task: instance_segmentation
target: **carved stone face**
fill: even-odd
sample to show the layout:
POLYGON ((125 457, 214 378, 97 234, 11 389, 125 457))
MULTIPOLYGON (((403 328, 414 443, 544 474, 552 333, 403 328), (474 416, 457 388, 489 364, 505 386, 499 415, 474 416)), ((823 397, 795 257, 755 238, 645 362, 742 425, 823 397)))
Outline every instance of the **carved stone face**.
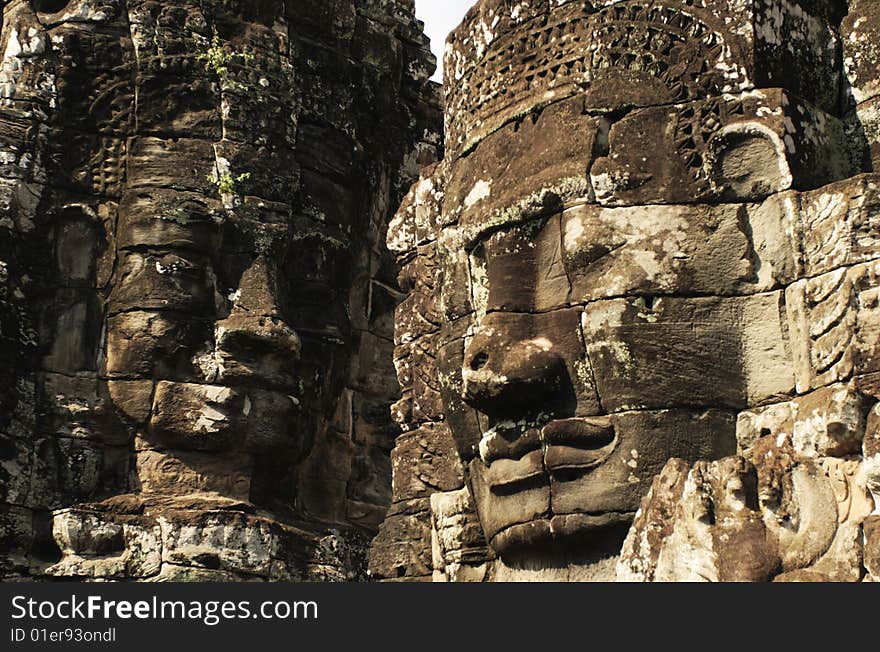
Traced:
POLYGON ((451 38, 447 53, 447 159, 424 175, 393 224, 388 243, 406 264, 403 279, 411 294, 398 313, 398 368, 406 393, 398 417, 422 434, 427 422, 443 422, 454 441, 487 543, 504 558, 529 558, 555 548, 589 550, 625 530, 655 478, 669 459, 718 459, 736 452, 736 421, 742 410, 781 401, 814 386, 820 348, 834 348, 797 303, 806 277, 831 268, 808 244, 823 237, 805 225, 822 223, 814 196, 798 192, 852 176, 864 142, 850 141, 843 121, 835 116, 842 79, 840 59, 827 48, 831 15, 824 10, 786 14, 783 26, 773 26, 759 3, 714 1, 697 8, 686 2, 538 3, 526 9, 519 3, 485 0, 477 4, 451 38), (722 18, 735 6, 750 15, 749 29, 732 30, 722 18), (798 67, 774 30, 797 35, 798 67), (424 382, 417 370, 436 364, 438 383, 424 382))
POLYGON ((439 119, 428 79, 432 57, 415 24, 411 3, 385 3, 376 11, 347 0, 328 8, 327 2, 193 0, 159 3, 148 0, 17 0, 4 4, 0 27, 0 109, 16 117, 1 127, 0 222, 0 319, 4 343, 16 325, 16 346, 5 351, 3 382, 16 388, 1 400, 0 435, 20 470, 16 484, 0 500, 43 512, 132 495, 130 512, 174 507, 198 511, 253 503, 281 520, 293 517, 375 529, 390 502, 388 450, 396 433, 387 412, 396 395, 391 358, 395 265, 380 244, 387 220, 424 158, 434 160, 439 119), (370 43, 369 65, 358 55, 370 43))
POLYGON ((204 215, 205 203, 175 196, 175 207, 183 205, 181 223, 172 221, 173 215, 155 215, 143 203, 123 201, 122 219, 138 220, 142 209, 149 224, 140 232, 137 241, 188 242, 191 249, 164 249, 159 242, 151 242, 157 249, 126 252, 118 282, 110 296, 110 313, 107 324, 107 365, 111 395, 116 408, 129 411, 152 392, 146 438, 155 446, 185 453, 209 454, 227 462, 225 471, 232 476, 250 474, 254 456, 275 456, 292 464, 306 453, 318 424, 314 393, 307 395, 303 378, 318 371, 308 363, 324 356, 310 340, 306 345, 291 323, 299 317, 297 271, 289 257, 292 246, 283 226, 229 217, 220 211, 214 215, 204 215), (151 374, 151 381, 127 380, 138 373, 151 374))
POLYGON ((235 7, 226 3, 83 2, 43 3, 59 55, 59 91, 64 109, 53 142, 81 139, 79 147, 58 147, 77 204, 61 191, 52 204, 73 204, 69 212, 91 235, 90 248, 68 256, 83 261, 103 257, 83 283, 97 287, 87 319, 58 330, 57 350, 80 351, 83 332, 93 341, 80 368, 99 375, 107 413, 123 420, 109 429, 116 443, 135 441, 137 488, 160 494, 208 491, 239 500, 266 494, 282 499, 295 492, 313 513, 345 522, 349 490, 358 518, 374 523, 385 513, 387 463, 362 414, 386 411, 396 388, 369 378, 373 370, 358 369, 360 350, 377 360, 375 373, 387 377, 393 271, 385 253, 375 246, 405 171, 399 162, 413 147, 409 132, 423 134, 421 115, 398 129, 398 121, 410 120, 394 92, 378 112, 393 114, 380 129, 371 123, 373 109, 349 110, 343 97, 402 82, 359 77, 358 66, 331 56, 332 48, 313 53, 298 44, 312 32, 348 48, 362 16, 353 9, 331 26, 324 3, 257 2, 235 7), (345 433, 348 444, 317 442, 345 450, 322 451, 334 465, 332 491, 319 482, 290 477, 298 463, 326 431, 345 433), (351 443, 355 418, 363 438, 351 443), (346 473, 361 473, 359 481, 348 484, 346 473), (88 17, 90 29, 79 29, 81 14, 88 17), (301 71, 298 56, 315 64, 301 71))
MULTIPOLYGON (((716 457, 734 452, 735 413, 757 393, 785 392, 792 387, 792 371, 785 365, 782 341, 770 345, 770 376, 760 376, 743 353, 746 337, 742 315, 746 311, 779 321, 779 307, 764 299, 670 296, 674 291, 743 291, 759 284, 749 253, 755 246, 743 224, 750 216, 734 207, 606 208, 575 202, 561 210, 481 234, 469 248, 466 276, 453 282, 466 282, 475 311, 463 337, 444 347, 439 357, 440 379, 453 379, 444 390, 444 406, 450 415, 474 414, 473 420, 451 418, 453 433, 467 467, 475 504, 487 537, 497 552, 513 555, 518 548, 595 538, 628 523, 654 476, 670 458, 716 457)), ((461 320, 448 320, 441 330, 440 339, 454 338, 461 320)), ((756 208, 758 217, 781 222, 782 213, 769 206, 766 217, 756 208)), ((526 161, 511 161, 511 168, 529 167, 526 161)), ((447 279, 455 273, 452 263, 445 270, 447 279)), ((443 285, 444 300, 455 290, 443 285)))
MULTIPOLYGON (((204 36, 194 36, 182 65, 195 80, 179 89, 150 55, 141 53, 138 83, 150 100, 140 119, 141 131, 167 130, 160 136, 138 134, 128 140, 125 179, 118 182, 118 215, 112 237, 118 253, 113 276, 109 279, 100 374, 106 377, 112 405, 137 438, 137 471, 142 490, 184 493, 207 490, 235 499, 258 498, 261 484, 291 484, 288 473, 309 450, 332 401, 338 398, 348 351, 344 343, 350 332, 341 289, 351 282, 345 254, 346 243, 331 236, 357 217, 346 213, 352 192, 336 194, 339 211, 322 226, 302 214, 320 207, 327 191, 310 178, 303 181, 296 157, 297 117, 283 111, 298 95, 285 39, 252 16, 254 33, 228 37, 240 45, 227 44, 219 55, 229 70, 217 72, 204 52, 214 46, 204 36), (248 99, 235 96, 245 87, 246 60, 258 63, 265 80, 248 99), (176 110, 149 94, 160 91, 179 98, 176 110), (274 121, 273 141, 270 145, 261 121, 274 121)), ((138 31, 133 48, 152 48, 138 31)), ((277 486, 267 492, 280 497, 286 490, 277 486)), ((154 29, 151 15, 139 29, 154 29)), ((188 7, 195 21, 201 14, 197 7, 188 7)), ((123 60, 134 55, 123 49, 123 60)))

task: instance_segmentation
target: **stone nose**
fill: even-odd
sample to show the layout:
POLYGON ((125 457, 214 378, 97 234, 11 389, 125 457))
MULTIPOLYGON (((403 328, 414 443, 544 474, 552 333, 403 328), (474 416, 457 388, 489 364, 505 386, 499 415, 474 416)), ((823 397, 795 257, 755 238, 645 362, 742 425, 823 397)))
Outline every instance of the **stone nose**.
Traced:
POLYGON ((217 345, 219 350, 228 354, 255 357, 263 355, 279 355, 291 362, 298 359, 301 349, 301 341, 299 335, 278 317, 243 313, 233 313, 226 319, 218 323, 217 334, 217 345))
POLYGON ((291 361, 297 359, 301 350, 301 341, 299 336, 285 321, 278 307, 276 288, 270 267, 264 257, 259 257, 243 275, 238 289, 230 296, 233 306, 229 316, 217 324, 217 344, 219 350, 233 354, 244 354, 251 358, 266 355, 276 355, 291 361))
POLYGON ((524 336, 516 327, 506 327, 498 322, 480 327, 466 346, 462 371, 462 398, 475 409, 494 416, 515 416, 532 412, 536 409, 551 408, 554 396, 560 393, 565 372, 564 360, 554 349, 553 343, 546 339, 524 336))

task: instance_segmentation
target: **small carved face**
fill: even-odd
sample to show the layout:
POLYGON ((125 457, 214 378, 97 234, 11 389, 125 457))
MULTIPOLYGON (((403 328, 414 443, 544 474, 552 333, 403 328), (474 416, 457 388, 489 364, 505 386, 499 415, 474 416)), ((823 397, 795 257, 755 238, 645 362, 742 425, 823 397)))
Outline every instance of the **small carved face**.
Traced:
MULTIPOLYGON (((119 398, 135 387, 125 380, 144 377, 156 382, 150 412, 149 428, 164 445, 181 450, 220 451, 243 448, 250 451, 276 447, 300 449, 296 425, 303 397, 298 365, 303 342, 288 321, 289 301, 283 268, 269 250, 260 251, 254 239, 276 237, 259 224, 229 223, 223 230, 205 204, 179 197, 178 212, 145 216, 143 228, 145 239, 188 241, 188 249, 145 246, 142 251, 125 251, 111 296, 107 330, 107 370, 119 398)), ((123 205, 122 221, 130 227, 140 207, 123 205)), ((283 243, 272 246, 284 261, 283 243)))
POLYGON ((346 301, 352 274, 341 223, 349 220, 350 194, 319 178, 302 181, 296 155, 298 136, 290 99, 298 93, 285 35, 259 25, 245 35, 214 23, 213 15, 198 3, 145 8, 134 2, 124 13, 114 0, 90 2, 32 2, 37 12, 57 14, 53 44, 59 50, 58 93, 65 110, 59 160, 64 175, 58 186, 71 189, 73 222, 57 247, 66 275, 95 276, 75 284, 95 286, 78 329, 97 342, 97 374, 106 381, 106 394, 124 424, 100 429, 116 445, 136 439, 138 488, 188 492, 210 490, 243 499, 253 496, 252 480, 286 482, 295 462, 308 453, 320 419, 340 391, 348 354, 346 301), (70 270, 74 262, 87 265, 79 247, 65 254, 63 242, 78 243, 76 225, 94 223, 102 228, 101 259, 94 270, 70 270), (227 64, 221 73, 210 64, 212 37, 219 28, 227 64), (266 76, 242 94, 244 77, 259 69, 266 76), (109 25, 106 30, 80 30, 82 20, 109 25))
MULTIPOLYGON (((356 137, 353 111, 331 112, 368 88, 398 83, 377 70, 363 78, 360 64, 327 57, 310 63, 309 75, 299 75, 300 39, 336 39, 336 32, 291 16, 325 9, 321 2, 296 7, 273 1, 226 3, 97 0, 45 1, 16 2, 4 13, 12 56, 2 64, 13 88, 3 88, 3 104, 15 87, 40 89, 41 109, 32 115, 52 128, 37 144, 47 152, 21 151, 22 164, 47 166, 34 177, 51 179, 39 208, 53 232, 58 261, 57 300, 48 301, 40 339, 49 345, 44 368, 68 379, 96 378, 91 413, 77 407, 77 421, 87 421, 99 469, 103 445, 114 446, 112 488, 163 494, 217 492, 238 500, 252 499, 258 488, 267 500, 290 502, 296 490, 302 512, 327 514, 340 508, 345 496, 363 504, 368 520, 379 519, 386 499, 384 444, 366 437, 332 458, 360 478, 346 489, 346 471, 311 480, 313 440, 330 430, 348 433, 367 411, 379 414, 396 389, 390 380, 379 388, 364 379, 369 370, 351 367, 352 351, 384 362, 394 298, 392 266, 378 246, 383 220, 410 170, 398 163, 410 149, 408 133, 425 134, 408 122, 407 99, 390 96, 379 112, 392 118, 356 137), (344 488, 337 494, 322 491, 330 482, 344 488), (345 83, 325 86, 331 76, 345 83)), ((44 183, 26 197, 34 213, 44 183)), ((434 109, 418 120, 435 123, 434 109)))

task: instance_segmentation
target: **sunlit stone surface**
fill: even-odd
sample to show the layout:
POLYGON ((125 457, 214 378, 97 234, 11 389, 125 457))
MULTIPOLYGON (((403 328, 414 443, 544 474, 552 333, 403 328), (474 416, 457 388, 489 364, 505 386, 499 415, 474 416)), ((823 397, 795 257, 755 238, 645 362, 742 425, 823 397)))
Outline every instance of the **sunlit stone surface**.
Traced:
POLYGON ((878 542, 880 323, 880 175, 878 120, 880 17, 875 3, 798 0, 537 1, 482 0, 448 41, 446 56, 446 148, 444 161, 425 170, 391 224, 387 243, 402 265, 401 284, 408 294, 397 312, 395 363, 404 395, 393 411, 404 431, 393 453, 394 502, 371 551, 371 571, 377 578, 450 581, 535 580, 878 580, 878 542))

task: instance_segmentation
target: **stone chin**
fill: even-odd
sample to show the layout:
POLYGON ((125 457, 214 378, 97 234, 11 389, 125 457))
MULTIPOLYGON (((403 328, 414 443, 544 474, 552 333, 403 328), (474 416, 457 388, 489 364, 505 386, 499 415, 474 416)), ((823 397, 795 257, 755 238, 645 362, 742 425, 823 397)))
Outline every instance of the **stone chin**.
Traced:
POLYGON ((515 556, 519 552, 537 546, 574 544, 611 527, 629 524, 633 517, 626 494, 609 493, 601 478, 609 474, 602 472, 620 445, 620 439, 608 416, 576 419, 557 419, 541 426, 501 422, 484 435, 479 445, 480 457, 471 463, 470 478, 478 510, 491 546, 501 556, 515 556), (577 495, 576 507, 566 496, 577 495), (600 476, 598 484, 594 476, 597 472, 600 476))
POLYGON ((216 452, 241 450, 251 453, 265 453, 276 452, 302 456, 308 444, 303 437, 304 428, 302 412, 297 398, 280 391, 219 385, 203 385, 162 381, 157 384, 150 425, 152 430, 164 445, 181 450, 216 452))

